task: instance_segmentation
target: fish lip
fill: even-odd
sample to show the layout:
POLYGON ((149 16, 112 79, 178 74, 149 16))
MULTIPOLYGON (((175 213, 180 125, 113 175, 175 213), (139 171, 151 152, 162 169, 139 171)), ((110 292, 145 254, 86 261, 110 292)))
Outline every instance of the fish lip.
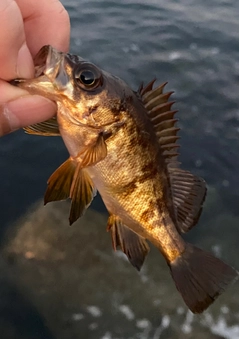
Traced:
POLYGON ((41 66, 46 64, 46 61, 49 53, 51 53, 51 51, 52 47, 50 45, 46 45, 42 47, 38 52, 34 58, 34 65, 37 66, 41 66))
MULTIPOLYGON (((53 83, 59 77, 66 80, 66 76, 64 61, 65 58, 63 53, 57 50, 51 46, 49 45, 45 45, 47 46, 43 46, 37 54, 34 59, 35 71, 35 77, 37 78, 44 75, 53 83), (64 77, 62 77, 62 74, 64 74, 64 77)), ((64 83, 67 81, 63 81, 64 83)), ((58 81, 59 83, 59 78, 58 81)))

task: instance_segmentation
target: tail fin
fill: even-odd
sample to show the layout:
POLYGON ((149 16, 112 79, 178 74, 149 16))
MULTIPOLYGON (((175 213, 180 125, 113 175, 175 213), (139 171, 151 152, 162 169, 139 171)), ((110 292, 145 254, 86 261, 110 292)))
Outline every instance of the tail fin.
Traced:
POLYGON ((238 272, 211 254, 189 244, 187 244, 185 252, 179 257, 169 264, 172 276, 178 290, 182 296, 186 304, 193 313, 201 313, 212 304, 217 297, 225 290, 227 286, 237 278, 238 272))

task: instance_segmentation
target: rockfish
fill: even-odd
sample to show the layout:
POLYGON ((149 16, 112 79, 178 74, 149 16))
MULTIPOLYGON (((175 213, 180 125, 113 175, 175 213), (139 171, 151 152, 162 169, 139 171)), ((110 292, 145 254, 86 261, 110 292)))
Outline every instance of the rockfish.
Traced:
POLYGON ((44 122, 26 128, 27 133, 51 136, 60 134, 71 156, 52 175, 48 181, 48 186, 45 196, 45 203, 58 200, 71 199, 70 225, 80 217, 89 205, 98 190, 109 213, 107 229, 111 232, 113 248, 120 247, 135 267, 140 269, 149 250, 147 240, 159 249, 168 265, 177 288, 190 310, 195 313, 201 313, 212 303, 237 276, 237 271, 212 255, 184 241, 180 234, 191 229, 198 222, 206 192, 206 186, 204 180, 180 168, 177 158, 178 141, 175 112, 169 99, 172 92, 163 93, 165 84, 154 88, 154 80, 145 86, 141 85, 136 93, 120 79, 106 72, 78 56, 59 52, 50 46, 44 46, 35 58, 35 78, 30 80, 26 79, 14 79, 11 83, 27 90, 32 94, 39 94, 56 102, 58 108, 56 117, 44 122))

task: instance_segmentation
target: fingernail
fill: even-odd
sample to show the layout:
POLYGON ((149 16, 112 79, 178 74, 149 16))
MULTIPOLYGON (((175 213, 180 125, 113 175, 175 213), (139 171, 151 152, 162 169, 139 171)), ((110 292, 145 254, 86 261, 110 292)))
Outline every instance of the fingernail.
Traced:
POLYGON ((26 44, 24 43, 20 49, 18 55, 16 69, 17 77, 22 78, 32 78, 34 75, 34 66, 32 57, 30 52, 26 44))

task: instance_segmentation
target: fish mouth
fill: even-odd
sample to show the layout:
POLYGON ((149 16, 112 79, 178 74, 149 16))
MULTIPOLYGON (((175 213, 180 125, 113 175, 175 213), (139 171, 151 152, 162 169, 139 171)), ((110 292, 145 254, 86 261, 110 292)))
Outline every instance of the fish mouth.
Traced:
POLYGON ((13 85, 26 89, 33 94, 43 94, 47 92, 49 97, 50 94, 56 94, 60 91, 66 89, 68 84, 70 83, 70 77, 66 69, 67 68, 66 61, 66 54, 59 51, 49 45, 47 45, 42 47, 35 57, 34 59, 35 73, 35 79, 15 79, 9 82, 13 85))
POLYGON ((45 75, 53 84, 53 82, 60 87, 64 87, 68 84, 70 80, 69 76, 66 71, 66 54, 61 52, 60 52, 48 44, 47 46, 42 47, 34 59, 35 71, 35 77, 37 78, 45 75))
POLYGON ((57 74, 61 61, 62 57, 62 53, 58 51, 51 46, 49 45, 45 45, 47 46, 43 46, 37 54, 34 59, 35 72, 35 76, 36 78, 43 75, 48 75, 49 79, 51 79, 57 74))

